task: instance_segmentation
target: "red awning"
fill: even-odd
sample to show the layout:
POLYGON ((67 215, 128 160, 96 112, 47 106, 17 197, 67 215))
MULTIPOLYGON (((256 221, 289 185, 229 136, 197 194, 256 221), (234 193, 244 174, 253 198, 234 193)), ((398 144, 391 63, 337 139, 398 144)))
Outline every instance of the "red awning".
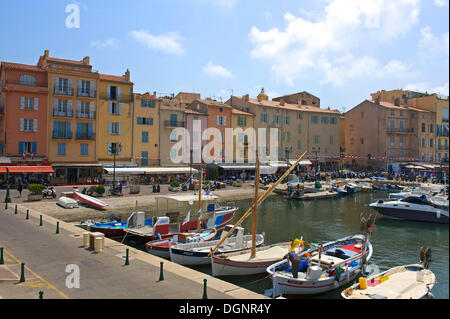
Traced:
POLYGON ((1 167, 0 165, 0 173, 6 173, 6 167, 1 167))
POLYGON ((9 166, 8 169, 9 173, 54 173, 53 167, 49 166, 9 166))

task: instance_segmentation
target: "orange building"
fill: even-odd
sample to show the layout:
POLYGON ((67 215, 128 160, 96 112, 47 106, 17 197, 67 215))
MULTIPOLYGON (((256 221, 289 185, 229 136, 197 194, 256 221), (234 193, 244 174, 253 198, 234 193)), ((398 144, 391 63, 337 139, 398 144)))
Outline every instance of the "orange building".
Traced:
POLYGON ((47 72, 41 68, 37 66, 5 62, 2 61, 0 71, 0 155, 9 157, 12 162, 44 162, 47 153, 47 72))

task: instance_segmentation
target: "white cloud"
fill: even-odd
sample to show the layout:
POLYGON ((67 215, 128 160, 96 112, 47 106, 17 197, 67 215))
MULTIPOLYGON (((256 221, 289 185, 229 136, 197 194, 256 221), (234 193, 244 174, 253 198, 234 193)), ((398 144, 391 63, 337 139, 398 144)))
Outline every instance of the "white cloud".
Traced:
POLYGON ((238 0, 212 0, 218 5, 227 8, 232 8, 236 5, 237 1, 238 0))
POLYGON ((220 65, 214 64, 213 62, 209 61, 203 68, 204 73, 211 77, 213 77, 232 78, 233 76, 231 72, 222 66, 220 65))
POLYGON ((110 48, 117 49, 119 46, 117 39, 113 38, 107 38, 103 40, 101 40, 91 41, 91 46, 95 47, 99 49, 110 48))
POLYGON ((406 85, 405 88, 407 90, 423 92, 427 92, 431 94, 433 93, 437 93, 443 95, 449 96, 449 81, 446 82, 446 83, 442 85, 434 86, 429 82, 420 82, 406 85))
POLYGON ((172 32, 161 35, 155 35, 151 34, 148 30, 133 30, 128 34, 140 43, 148 48, 148 49, 156 51, 160 51, 173 54, 184 54, 184 50, 180 42, 184 39, 176 32, 172 32))
POLYGON ((426 58, 428 58, 442 55, 446 56, 448 61, 449 51, 449 32, 444 33, 439 36, 435 36, 432 32, 430 27, 426 26, 420 30, 421 38, 419 42, 419 54, 426 58))
POLYGON ((376 74, 392 72, 401 69, 405 70, 406 65, 400 61, 387 61, 385 65, 374 58, 369 56, 356 57, 354 52, 367 45, 373 46, 377 43, 382 45, 408 32, 414 24, 418 23, 419 0, 400 0, 396 1, 382 0, 332 0, 327 2, 324 12, 315 19, 303 17, 297 17, 287 11, 284 16, 287 25, 284 30, 273 28, 263 32, 253 25, 249 34, 249 41, 255 46, 250 53, 250 57, 269 61, 272 65, 272 70, 277 78, 291 85, 295 79, 301 77, 306 77, 309 71, 320 74, 324 71, 327 75, 324 81, 330 81, 336 84, 343 84, 345 80, 363 73, 372 76, 372 69, 376 74), (334 81, 329 77, 336 76, 340 79, 334 81), (339 75, 338 70, 344 73, 339 75))
POLYGON ((447 2, 444 0, 434 0, 434 4, 438 7, 443 7, 447 5, 447 2))

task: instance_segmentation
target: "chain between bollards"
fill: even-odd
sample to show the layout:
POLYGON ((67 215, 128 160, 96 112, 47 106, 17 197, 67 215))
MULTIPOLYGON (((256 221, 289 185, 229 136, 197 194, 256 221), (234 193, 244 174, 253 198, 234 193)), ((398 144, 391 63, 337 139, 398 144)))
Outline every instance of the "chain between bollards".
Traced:
POLYGON ((3 251, 3 247, 0 247, 0 265, 4 264, 3 251))
POLYGON ((20 283, 25 282, 24 266, 25 265, 22 261, 21 266, 21 272, 20 281, 19 281, 20 283))
POLYGON ((163 269, 163 262, 160 262, 160 274, 159 281, 163 281, 164 280, 163 269))
POLYGON ((125 262, 125 266, 129 265, 129 250, 127 247, 126 251, 125 262))
POLYGON ((207 279, 204 279, 204 286, 203 295, 202 299, 208 299, 207 294, 207 279))

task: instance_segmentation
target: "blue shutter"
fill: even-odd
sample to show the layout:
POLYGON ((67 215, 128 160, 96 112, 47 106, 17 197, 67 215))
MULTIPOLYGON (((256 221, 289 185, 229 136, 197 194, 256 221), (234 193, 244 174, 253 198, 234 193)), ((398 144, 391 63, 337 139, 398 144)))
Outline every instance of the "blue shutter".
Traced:
POLYGON ((56 137, 58 133, 58 123, 59 123, 58 121, 54 121, 54 126, 53 137, 56 137))
POLYGON ((93 123, 89 123, 88 128, 88 134, 90 135, 88 135, 91 139, 93 136, 93 123))
POLYGON ((24 142, 20 141, 19 144, 19 154, 23 154, 24 146, 24 142))
POLYGON ((153 125, 153 118, 150 118, 150 125, 153 125))
POLYGON ((81 135, 81 123, 77 123, 77 137, 78 139, 81 135))
POLYGON ((35 154, 36 156, 37 150, 37 144, 38 143, 34 142, 32 144, 32 150, 33 154, 35 154))
POLYGON ((66 122, 66 138, 70 138, 71 137, 70 133, 71 135, 71 122, 66 122))

